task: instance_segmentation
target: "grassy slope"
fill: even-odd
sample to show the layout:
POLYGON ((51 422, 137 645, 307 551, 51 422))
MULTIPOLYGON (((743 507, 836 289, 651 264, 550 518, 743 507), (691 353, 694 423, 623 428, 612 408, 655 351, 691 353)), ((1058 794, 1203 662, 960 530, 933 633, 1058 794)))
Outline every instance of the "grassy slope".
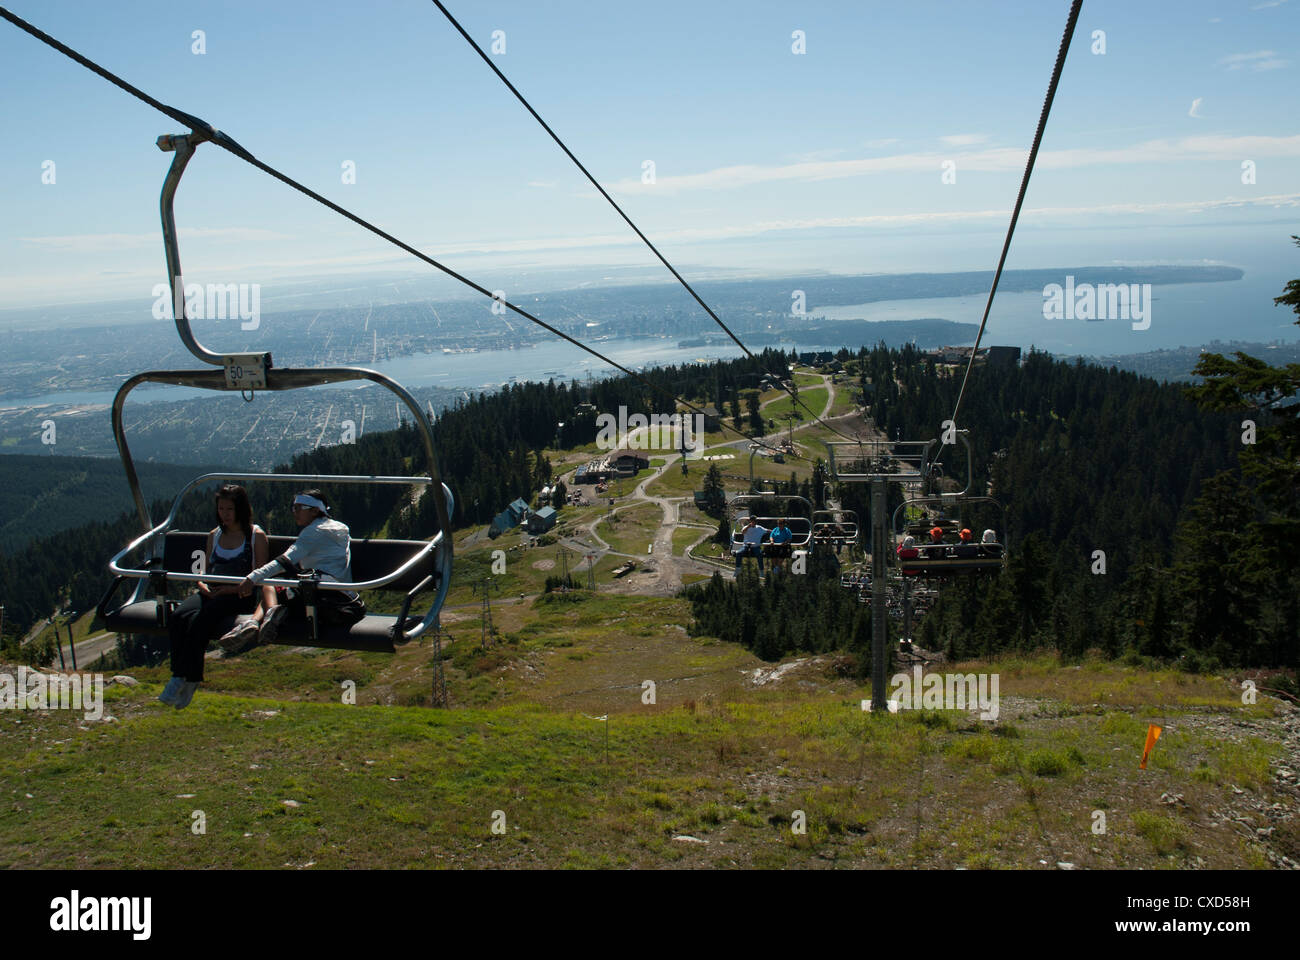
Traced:
POLYGON ((646 555, 648 545, 652 542, 662 523, 663 511, 656 503, 647 503, 624 509, 611 516, 596 527, 596 533, 617 552, 639 556, 646 555))
MULTIPOLYGON (((827 388, 822 386, 801 389, 799 393, 800 406, 798 408, 800 418, 806 420, 813 419, 813 414, 820 416, 825 407, 827 399, 827 388)), ((783 422, 783 418, 788 417, 795 408, 794 400, 787 394, 783 394, 783 399, 778 399, 761 410, 765 419, 783 422)))
MULTIPOLYGON (((856 706, 866 692, 844 676, 839 657, 812 659, 779 681, 755 686, 753 673, 771 668, 737 646, 688 636, 689 608, 683 600, 577 594, 574 601, 511 600, 492 609, 499 640, 484 649, 474 581, 487 573, 493 549, 507 550, 507 573, 496 578, 495 597, 535 594, 555 567, 556 547, 523 551, 515 534, 457 551, 457 576, 444 617, 450 712, 427 709, 433 649, 413 644, 390 656, 268 648, 209 665, 207 683, 191 708, 180 714, 154 701, 167 668, 132 670, 142 687, 110 687, 109 721, 88 724, 69 712, 6 712, 0 746, 0 786, 13 801, 0 812, 0 862, 22 866, 723 866, 1038 866, 1066 859, 1083 867, 1266 866, 1262 843, 1295 858, 1300 852, 1293 806, 1267 842, 1222 813, 1267 825, 1253 805, 1290 800, 1273 785, 1269 764, 1281 756, 1272 705, 1242 706, 1237 688, 1223 680, 1095 662, 1063 668, 1050 656, 952 668, 1001 675, 1003 704, 998 724, 939 711, 867 717, 856 706), (1166 728, 1146 772, 1136 765, 1150 721, 1166 728), (344 681, 357 684, 357 706, 339 702, 344 681), (793 811, 807 813, 808 833, 790 832, 793 811), (193 810, 205 811, 207 834, 191 833, 193 810), (1091 833, 1097 810, 1107 813, 1107 834, 1091 833), (656 682, 657 703, 642 703, 645 680, 656 682), (504 836, 489 829, 497 810, 506 815, 504 836), (604 756, 604 715, 611 716, 608 764, 604 756), (684 833, 708 843, 673 840, 684 833)), ((596 506, 565 513, 568 524, 608 511, 596 506)), ((602 587, 617 557, 596 567, 602 587)), ((674 536, 675 552, 696 531, 674 536)))
MULTIPOLYGON (((154 701, 166 670, 136 670, 140 688, 110 687, 112 722, 87 723, 67 711, 7 713, 0 748, 0 786, 11 799, 0 812, 0 860, 19 867, 544 866, 1037 866, 1067 860, 1082 867, 1266 866, 1260 843, 1216 816, 1244 800, 1275 801, 1268 762, 1282 753, 1270 728, 1273 706, 1242 706, 1237 688, 1222 680, 1098 663, 1062 669, 1051 656, 960 667, 1001 674, 1002 714, 997 725, 968 714, 925 712, 870 717, 857 708, 866 691, 837 675, 835 657, 804 664, 780 681, 756 688, 751 671, 766 666, 739 647, 685 634, 690 612, 681 600, 605 596, 552 605, 502 605, 493 614, 506 640, 481 652, 476 612, 451 612, 446 664, 454 710, 367 704, 414 701, 428 684, 430 647, 406 647, 395 657, 270 649, 209 666, 211 682, 181 714, 154 701), (1136 768, 1148 722, 1166 727, 1147 772, 1136 768), (359 706, 340 704, 341 682, 356 680, 359 706), (1107 812, 1107 834, 1091 833, 1094 810, 1107 812), (790 831, 794 810, 806 811, 808 833, 790 831), (656 681, 657 704, 642 704, 644 680, 656 681), (190 832, 195 809, 206 813, 206 835, 190 832), (608 764, 604 759, 604 724, 589 718, 610 715, 608 764), (505 814, 506 835, 490 832, 497 809, 505 814), (672 839, 686 833, 708 844, 672 839)), ((1294 857, 1299 836, 1292 818, 1268 842, 1294 857)))

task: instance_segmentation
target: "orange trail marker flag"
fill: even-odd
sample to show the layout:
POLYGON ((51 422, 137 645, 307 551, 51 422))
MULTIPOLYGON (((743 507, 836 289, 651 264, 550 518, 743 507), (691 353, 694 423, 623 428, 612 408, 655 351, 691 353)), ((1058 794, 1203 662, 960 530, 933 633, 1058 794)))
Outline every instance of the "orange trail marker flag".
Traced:
POLYGON ((1154 724, 1149 725, 1143 754, 1139 769, 1146 769, 1149 756, 1162 731, 1161 727, 1154 724))

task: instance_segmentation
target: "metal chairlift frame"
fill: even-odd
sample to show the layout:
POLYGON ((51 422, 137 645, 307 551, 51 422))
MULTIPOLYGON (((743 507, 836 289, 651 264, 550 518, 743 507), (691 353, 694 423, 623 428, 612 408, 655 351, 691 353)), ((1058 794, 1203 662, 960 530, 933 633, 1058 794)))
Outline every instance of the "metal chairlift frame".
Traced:
MULTIPOLYGON (((144 533, 111 559, 108 567, 116 577, 137 579, 136 587, 127 604, 143 599, 147 580, 158 586, 172 580, 238 584, 243 578, 167 571, 159 576, 166 534, 171 528, 185 493, 213 477, 305 484, 337 483, 425 485, 431 487, 439 531, 424 548, 386 576, 362 582, 320 582, 319 590, 370 590, 395 581, 432 553, 437 584, 431 608, 413 628, 402 630, 411 597, 428 586, 428 578, 411 593, 392 630, 393 640, 400 629, 404 641, 414 640, 436 623, 450 585, 453 547, 450 519, 454 504, 450 489, 442 482, 430 421, 408 391, 383 373, 359 367, 315 368, 274 368, 270 353, 223 354, 208 350, 196 339, 185 311, 185 297, 174 212, 174 199, 181 177, 198 144, 225 136, 214 130, 197 130, 185 135, 162 135, 156 142, 161 150, 175 153, 160 195, 160 212, 176 329, 185 347, 201 361, 222 369, 151 371, 132 376, 118 390, 111 410, 114 436, 144 533), (414 423, 420 431, 429 475, 406 477, 301 475, 240 473, 206 474, 191 481, 177 496, 165 521, 153 524, 126 439, 122 414, 127 395, 141 383, 159 383, 250 394, 258 389, 279 391, 366 379, 387 388, 411 411, 414 423), (145 568, 123 566, 124 557, 148 542, 152 561, 145 568)), ((280 578, 266 580, 272 586, 299 587, 299 581, 280 578)))
POLYGON ((738 494, 727 503, 732 515, 732 541, 744 529, 737 524, 741 517, 754 516, 761 520, 765 519, 773 522, 783 516, 787 517, 795 516, 805 520, 810 524, 806 542, 799 543, 797 536, 794 542, 796 548, 806 548, 811 542, 813 505, 806 498, 796 495, 779 495, 774 492, 757 492, 748 494, 738 494), (758 516, 749 505, 753 504, 761 508, 764 502, 777 501, 784 505, 793 503, 800 504, 806 509, 806 513, 801 515, 785 509, 772 516, 758 516))
POLYGON ((843 533, 839 535, 825 534, 827 538, 833 541, 842 541, 847 544, 852 544, 857 541, 859 526, 856 511, 842 508, 826 508, 813 511, 812 522, 814 540, 817 536, 817 529, 819 525, 833 526, 838 525, 843 528, 843 533))

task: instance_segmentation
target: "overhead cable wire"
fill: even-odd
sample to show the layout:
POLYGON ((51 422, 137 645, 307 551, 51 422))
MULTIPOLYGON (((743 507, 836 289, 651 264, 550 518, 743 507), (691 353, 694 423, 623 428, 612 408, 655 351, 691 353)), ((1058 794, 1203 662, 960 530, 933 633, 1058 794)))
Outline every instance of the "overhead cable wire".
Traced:
MULTIPOLYGON (((483 295, 647 386, 652 390, 702 416, 711 416, 692 403, 677 397, 671 392, 505 299, 496 297, 491 291, 258 159, 230 137, 199 118, 161 102, 0 6, 0 16, 155 109, 195 132, 207 136, 214 143, 253 166, 483 295)), ((718 421, 721 428, 728 430, 755 444, 771 450, 771 445, 727 424, 719 411, 718 421)), ((793 453, 794 458, 811 463, 812 459, 793 453)))
MULTIPOLYGON (((1040 146, 1081 8, 1082 0, 1073 0, 1069 13, 1021 183, 990 290, 986 302, 976 340, 971 352, 950 421, 956 426, 957 418, 1003 270, 1040 146)), ((942 445, 935 450, 942 450, 942 445)))
MULTIPOLYGON (((432 0, 453 26, 549 135, 650 250, 681 284, 716 324, 753 360, 759 360, 708 305, 689 283, 667 259, 582 163, 456 19, 440 0, 432 0)), ((813 416, 814 420, 845 440, 855 443, 857 438, 850 437, 824 421, 791 390, 779 381, 793 401, 813 416)))

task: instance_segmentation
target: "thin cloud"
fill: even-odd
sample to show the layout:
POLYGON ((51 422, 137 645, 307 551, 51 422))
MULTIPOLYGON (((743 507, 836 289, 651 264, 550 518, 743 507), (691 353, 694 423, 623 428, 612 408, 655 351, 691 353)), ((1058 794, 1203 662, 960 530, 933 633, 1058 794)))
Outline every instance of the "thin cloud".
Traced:
POLYGON ((1256 71, 1278 69, 1287 65, 1289 61, 1277 57, 1274 50, 1261 50, 1248 53, 1233 54, 1220 59, 1216 65, 1225 67, 1229 71, 1240 70, 1247 66, 1256 71))
POLYGON ((557 185, 557 181, 538 181, 534 180, 527 183, 528 187, 551 189, 555 188, 557 185))
POLYGON ((820 150, 810 151, 798 154, 791 155, 791 159, 795 162, 812 162, 835 159, 843 155, 847 151, 843 148, 828 148, 820 150))
MULTIPOLYGON (((757 221, 752 223, 682 229, 655 233, 654 238, 659 243, 685 243, 750 237, 777 231, 815 230, 833 228, 900 228, 970 222, 1004 223, 1007 215, 1005 208, 973 211, 940 211, 894 214, 757 221)), ((1098 216, 1205 213, 1250 208, 1300 208, 1300 192, 1247 198, 1230 197, 1216 200, 1133 202, 1073 207, 1042 207, 1025 209, 1022 215, 1027 221, 1098 216)), ((633 245, 641 242, 633 234, 621 233, 568 237, 476 241, 425 249, 428 254, 437 256, 511 253, 633 245)))
POLYGON ((941 142, 951 146, 971 146, 980 144, 988 140, 988 136, 984 134, 961 134, 959 135, 953 135, 943 136, 939 138, 941 142))
MULTIPOLYGON (((776 220, 655 233, 657 243, 684 243, 744 239, 771 232, 877 228, 882 231, 912 228, 944 228, 959 224, 986 230, 991 225, 1005 226, 1007 210, 1002 207, 986 210, 933 212, 867 216, 776 220)), ((1250 209, 1262 212, 1281 209, 1300 213, 1300 192, 1259 197, 1167 202, 1133 202, 1093 206, 1029 208, 1022 212, 1027 225, 1042 226, 1074 218, 1103 217, 1114 226, 1114 216, 1139 216, 1138 224, 1149 225, 1152 215, 1192 215, 1250 209)), ((473 262, 473 258, 558 253, 570 259, 587 249, 606 257, 615 248, 629 248, 641 242, 627 231, 605 235, 498 240, 488 239, 441 246, 423 244, 419 247, 432 256, 455 257, 473 262)), ((318 275, 324 270, 354 269, 364 271, 410 266, 407 257, 381 251, 360 254, 298 258, 257 257, 256 268, 285 280, 292 274, 318 275)), ((26 274, 1 276, 11 306, 47 304, 51 289, 70 289, 68 276, 26 274)), ((150 285, 157 281, 156 268, 127 272, 116 278, 113 290, 127 290, 126 281, 150 285)), ((216 271, 242 272, 247 266, 233 262, 211 266, 216 271)))
MULTIPOLYGON (((983 150, 952 153, 914 153, 836 161, 805 162, 781 165, 752 165, 732 166, 677 176, 660 175, 655 184, 643 184, 639 177, 615 181, 607 187, 624 195, 661 193, 667 195, 698 190, 726 190, 777 182, 809 182, 896 173, 933 173, 937 178, 945 160, 955 161, 958 171, 995 172, 1022 172, 1028 151, 1020 148, 991 148, 983 150)), ((1042 168, 1061 169, 1114 164, 1145 164, 1182 162, 1191 157, 1211 159, 1247 156, 1300 157, 1300 135, 1288 137, 1254 136, 1200 136, 1169 140, 1153 140, 1117 148, 1079 148, 1045 151, 1040 154, 1036 165, 1042 168)), ((1201 102, 1200 97, 1193 104, 1193 117, 1201 102)), ((593 191, 574 195, 598 197, 593 191)))
MULTIPOLYGON (((45 250, 55 252, 88 253, 119 251, 124 249, 156 246, 160 239, 158 232, 140 234, 89 234, 20 238, 21 242, 45 250)), ((252 228, 217 228, 183 227, 178 229, 179 236, 184 239, 206 239, 239 244, 277 240, 292 240, 293 236, 275 231, 252 228)))
POLYGON ((1289 0, 1265 0, 1267 1, 1251 6, 1250 9, 1254 11, 1281 6, 1289 0))
POLYGON ((1196 118, 1200 117, 1199 110, 1204 98, 1195 98, 1192 103, 1188 115, 1189 117, 1196 118))

